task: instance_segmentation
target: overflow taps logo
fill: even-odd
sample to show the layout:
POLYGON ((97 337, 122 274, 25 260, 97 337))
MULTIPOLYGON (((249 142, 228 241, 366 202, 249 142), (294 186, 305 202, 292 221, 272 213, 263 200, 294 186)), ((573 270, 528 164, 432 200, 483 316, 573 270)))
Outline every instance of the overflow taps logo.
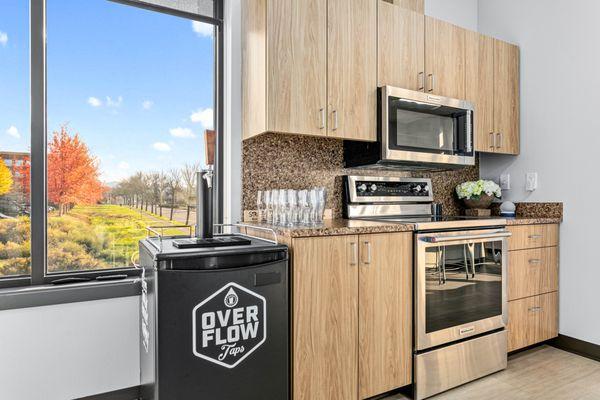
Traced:
POLYGON ((265 342, 267 334, 266 327, 266 301, 264 297, 235 283, 231 282, 221 288, 196 306, 192 311, 193 325, 193 352, 195 356, 227 368, 234 368, 265 342))

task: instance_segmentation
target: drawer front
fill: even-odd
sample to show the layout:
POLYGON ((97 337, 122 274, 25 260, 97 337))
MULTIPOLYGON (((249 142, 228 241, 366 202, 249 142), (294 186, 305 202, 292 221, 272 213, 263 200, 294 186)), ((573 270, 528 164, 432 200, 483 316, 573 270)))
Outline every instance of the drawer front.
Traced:
POLYGON ((558 290, 558 247, 542 248, 509 252, 508 277, 508 297, 509 301, 551 292, 558 290))
POLYGON ((536 343, 536 334, 539 324, 539 312, 536 311, 540 305, 538 297, 530 297, 519 300, 509 302, 509 309, 507 331, 508 329, 508 350, 509 352, 523 348, 536 343))
POLYGON ((507 227, 512 234, 508 241, 509 245, 509 250, 518 250, 536 248, 553 246, 557 246, 559 237, 558 224, 542 224, 538 225, 531 225, 511 226, 507 227))
POLYGON ((514 351, 558 336, 558 292, 554 292, 513 301, 509 302, 509 321, 507 326, 508 334, 508 351, 514 351))

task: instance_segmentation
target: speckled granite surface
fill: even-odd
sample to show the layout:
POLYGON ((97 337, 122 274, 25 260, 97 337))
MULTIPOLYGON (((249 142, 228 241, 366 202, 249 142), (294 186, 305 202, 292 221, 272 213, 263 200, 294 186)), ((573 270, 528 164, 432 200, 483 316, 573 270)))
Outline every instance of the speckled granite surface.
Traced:
MULTIPOLYGON (((516 214, 517 218, 547 219, 548 218, 556 220, 562 220, 563 216, 563 202, 520 202, 515 203, 516 209, 516 214)), ((493 215, 499 215, 500 209, 499 211, 500 203, 493 203, 492 210, 493 215)))
POLYGON ((326 187, 328 193, 327 208, 332 209, 334 219, 342 216, 342 194, 343 189, 342 176, 351 174, 364 175, 410 177, 431 177, 434 193, 434 201, 443 204, 444 215, 460 215, 462 210, 461 204, 455 199, 454 192, 455 186, 465 181, 478 179, 478 165, 457 170, 445 171, 391 171, 379 169, 345 169, 343 159, 343 144, 341 140, 325 138, 268 133, 243 141, 242 182, 242 204, 243 210, 256 210, 256 194, 258 190, 266 190, 278 188, 303 189, 318 186, 326 187))
POLYGON ((388 223, 373 221, 338 219, 327 220, 321 225, 313 227, 306 226, 294 227, 290 228, 265 224, 251 223, 251 225, 273 229, 279 236, 292 238, 326 236, 345 235, 401 232, 412 231, 414 227, 410 224, 404 224, 388 223))
POLYGON ((560 218, 544 218, 538 217, 534 218, 524 217, 517 217, 515 218, 505 218, 508 226, 513 225, 523 225, 546 224, 560 224, 563 220, 560 218))

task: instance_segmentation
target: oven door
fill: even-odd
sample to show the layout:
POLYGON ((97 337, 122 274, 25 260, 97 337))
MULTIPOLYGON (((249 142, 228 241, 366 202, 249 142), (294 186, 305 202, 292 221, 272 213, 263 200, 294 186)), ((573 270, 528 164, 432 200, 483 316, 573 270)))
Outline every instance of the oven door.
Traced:
POLYGON ((381 116, 383 156, 384 161, 416 162, 439 164, 473 165, 475 161, 473 143, 473 109, 471 104, 465 101, 437 96, 424 93, 386 86, 381 88, 381 116))
POLYGON ((416 349, 421 350, 456 341, 500 328, 505 327, 507 322, 507 239, 511 234, 502 228, 470 231, 423 233, 416 235, 415 283, 415 327, 416 349))

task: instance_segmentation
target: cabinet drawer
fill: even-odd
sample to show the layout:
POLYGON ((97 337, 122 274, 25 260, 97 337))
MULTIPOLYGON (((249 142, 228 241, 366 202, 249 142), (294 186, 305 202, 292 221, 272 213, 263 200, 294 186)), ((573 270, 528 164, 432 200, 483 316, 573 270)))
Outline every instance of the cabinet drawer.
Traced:
POLYGON ((558 290, 558 247, 547 247, 534 249, 509 252, 508 289, 508 297, 509 301, 551 292, 558 290))
POLYGON ((557 224, 542 224, 538 225, 508 226, 508 228, 512 235, 509 239, 509 250, 516 250, 554 246, 558 246, 558 238, 559 236, 557 224))
POLYGON ((558 296, 557 292, 552 292, 547 294, 525 298, 509 302, 509 320, 507 328, 508 332, 508 351, 514 351, 558 336, 558 310, 557 306, 558 296))

